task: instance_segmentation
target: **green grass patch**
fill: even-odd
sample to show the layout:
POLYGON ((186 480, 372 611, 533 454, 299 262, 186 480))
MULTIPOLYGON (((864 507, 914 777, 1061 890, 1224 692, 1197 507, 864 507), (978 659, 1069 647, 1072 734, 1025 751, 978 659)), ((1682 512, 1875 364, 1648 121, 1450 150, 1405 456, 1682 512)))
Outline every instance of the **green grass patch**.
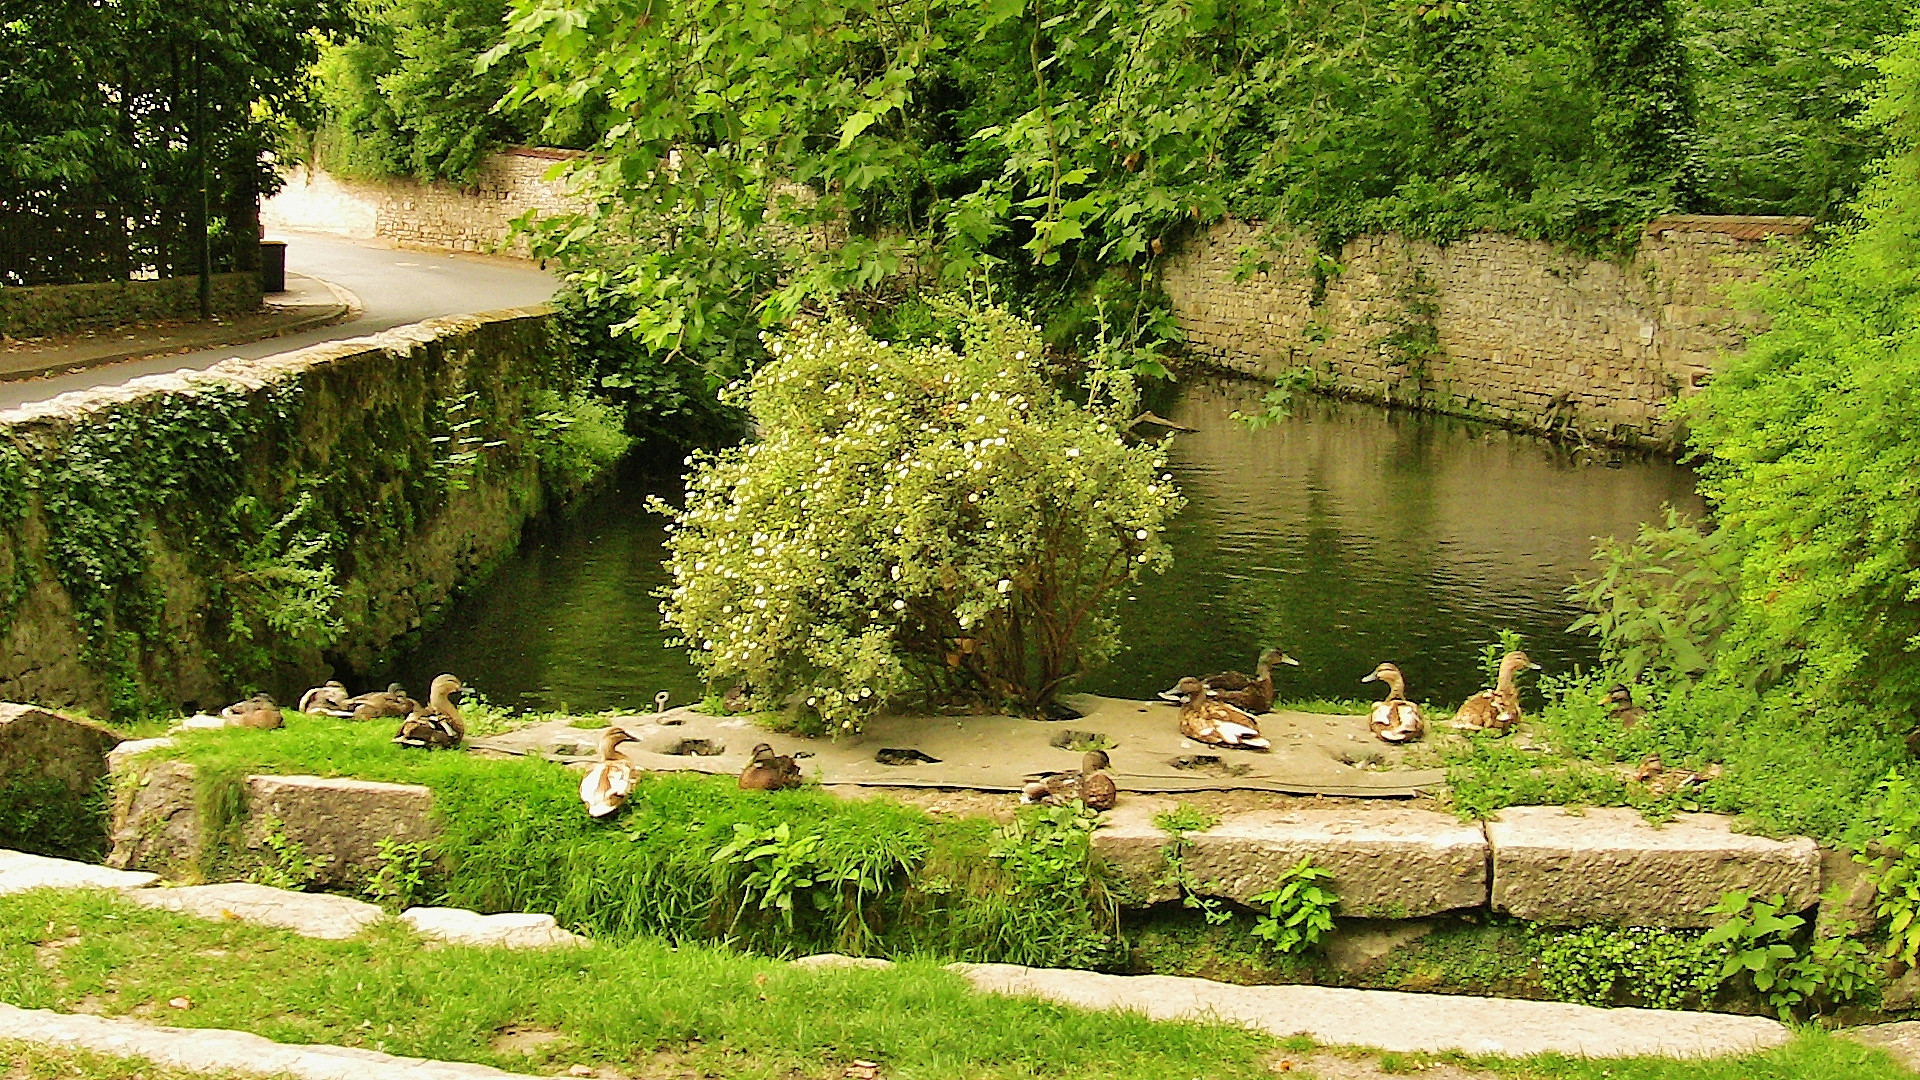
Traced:
MULTIPOLYGON (((884 970, 810 970, 714 948, 643 939, 582 949, 535 952, 453 947, 429 949, 397 923, 385 923, 349 942, 318 941, 231 921, 208 921, 134 906, 109 893, 40 891, 0 899, 0 997, 19 1006, 141 1017, 176 1026, 245 1029, 282 1042, 328 1043, 533 1072, 562 1072, 574 1064, 638 1075, 700 1075, 738 1080, 836 1077, 856 1058, 878 1061, 894 1080, 1251 1078, 1271 1075, 1271 1061, 1312 1051, 1304 1039, 1279 1040, 1223 1024, 1164 1022, 972 992, 960 978, 923 959, 884 970)), ((1517 1061, 1444 1055, 1368 1055, 1382 1071, 1417 1071, 1435 1062, 1452 1062, 1516 1080, 1894 1080, 1908 1075, 1881 1052, 1805 1030, 1786 1046, 1764 1054, 1703 1062, 1654 1059, 1579 1060, 1553 1055, 1517 1061)), ((174 1077, 174 1073, 116 1059, 0 1043, 18 1077, 174 1077)))
MULTIPOLYGON (((983 819, 940 819, 888 800, 841 800, 815 788, 769 793, 739 791, 732 778, 687 774, 646 775, 620 814, 598 822, 587 816, 578 798, 579 774, 545 760, 406 751, 391 744, 391 727, 294 715, 280 732, 226 729, 190 734, 168 753, 197 765, 201 815, 235 849, 247 773, 307 774, 426 785, 433 790, 442 833, 424 895, 480 911, 544 911, 596 937, 617 940, 655 934, 679 942, 726 940, 747 949, 778 954, 825 950, 890 956, 932 952, 963 959, 1096 967, 1118 959, 1118 906, 1081 826, 1057 813, 1030 812, 1007 830, 983 819), (761 839, 724 855, 744 835, 761 839)), ((204 861, 217 866, 228 856, 216 853, 204 861)))
MULTIPOLYGON (((0 1080, 230 1080, 240 1074, 223 1071, 216 1073, 196 1072, 159 1066, 143 1058, 112 1055, 0 1038, 0 1080)), ((244 1074, 251 1080, 279 1080, 289 1074, 244 1074)))

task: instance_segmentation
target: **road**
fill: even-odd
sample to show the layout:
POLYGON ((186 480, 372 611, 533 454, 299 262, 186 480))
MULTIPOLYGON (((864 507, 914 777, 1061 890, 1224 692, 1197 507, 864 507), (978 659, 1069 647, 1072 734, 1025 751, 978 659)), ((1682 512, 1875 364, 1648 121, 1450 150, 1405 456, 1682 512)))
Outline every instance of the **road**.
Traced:
POLYGON ((255 358, 333 340, 362 336, 430 318, 539 303, 552 296, 558 278, 528 262, 504 258, 407 250, 323 235, 285 234, 289 272, 326 280, 355 293, 364 308, 358 317, 317 329, 256 342, 113 364, 45 379, 0 384, 0 410, 91 387, 116 384, 142 375, 205 368, 230 357, 255 358))

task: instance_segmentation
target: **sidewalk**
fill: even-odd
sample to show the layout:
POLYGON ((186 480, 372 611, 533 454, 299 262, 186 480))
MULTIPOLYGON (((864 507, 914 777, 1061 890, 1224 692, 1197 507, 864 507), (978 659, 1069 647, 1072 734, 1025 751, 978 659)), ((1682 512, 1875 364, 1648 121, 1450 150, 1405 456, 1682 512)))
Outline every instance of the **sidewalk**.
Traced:
POLYGON ((358 299, 343 288, 315 278, 289 273, 286 292, 267 295, 263 311, 240 316, 222 317, 209 322, 187 321, 97 329, 44 338, 0 340, 0 381, 20 380, 153 356, 241 344, 291 334, 356 316, 362 308, 358 299))

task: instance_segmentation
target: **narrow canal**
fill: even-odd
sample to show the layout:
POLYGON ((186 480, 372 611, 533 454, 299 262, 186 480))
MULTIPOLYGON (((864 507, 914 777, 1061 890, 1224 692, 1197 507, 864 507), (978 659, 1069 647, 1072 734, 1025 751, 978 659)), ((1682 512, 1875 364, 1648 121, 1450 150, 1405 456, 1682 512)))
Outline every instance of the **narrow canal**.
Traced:
MULTIPOLYGON (((1631 535, 1667 503, 1698 512, 1691 471, 1657 456, 1569 448, 1500 429, 1451 419, 1302 397, 1289 419, 1255 431, 1229 414, 1258 411, 1261 386, 1234 382, 1195 382, 1158 410, 1198 431, 1174 437, 1171 466, 1190 504, 1173 527, 1174 568, 1127 593, 1122 612, 1123 653, 1079 689, 1144 697, 1190 672, 1249 666, 1264 644, 1285 648, 1303 665, 1283 672, 1281 696, 1343 699, 1365 695, 1359 679, 1382 659, 1405 669, 1412 697, 1450 704, 1481 686, 1479 651, 1505 627, 1523 634, 1532 657, 1552 672, 1595 661, 1594 644, 1566 629, 1579 613, 1565 593, 1577 576, 1589 573, 1595 537, 1631 535)), ((672 494, 675 480, 627 476, 565 520, 548 524, 481 587, 457 601, 440 627, 394 665, 392 677, 423 688, 437 671, 455 671, 492 701, 512 708, 588 710, 645 706, 664 688, 678 704, 699 698, 703 687, 681 651, 667 649, 653 592, 662 585, 663 521, 643 509, 647 493, 672 494)))

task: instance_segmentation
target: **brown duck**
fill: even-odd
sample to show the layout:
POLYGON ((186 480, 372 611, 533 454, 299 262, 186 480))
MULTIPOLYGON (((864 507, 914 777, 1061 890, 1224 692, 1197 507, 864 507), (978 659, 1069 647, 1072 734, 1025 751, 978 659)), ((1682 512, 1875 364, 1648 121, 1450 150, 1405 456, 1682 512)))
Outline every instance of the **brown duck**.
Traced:
POLYGON ((1404 677, 1395 664, 1382 663, 1361 682, 1383 682, 1388 688, 1388 697, 1373 706, 1369 720, 1369 730, 1384 742, 1397 743, 1416 741, 1425 736, 1426 722, 1420 707, 1406 699, 1404 677))
POLYGON ((1504 734, 1523 718, 1516 680, 1518 673, 1523 670, 1538 670, 1541 666, 1532 662, 1525 653, 1517 651, 1506 654, 1501 663, 1496 687, 1479 692, 1467 699, 1453 717, 1450 726, 1470 730, 1481 730, 1504 734))
POLYGON ((461 682, 452 674, 441 674, 432 681, 429 703, 415 706, 414 711, 403 721, 393 742, 404 746, 429 749, 457 748, 464 739, 465 727, 459 710, 451 698, 463 688, 461 682))
POLYGON ((618 810, 632 793, 634 786, 634 769, 632 764, 617 757, 617 748, 623 743, 632 739, 630 734, 618 726, 609 726, 601 735, 598 762, 590 768, 582 780, 579 791, 590 815, 595 818, 606 817, 618 810))
POLYGON ((1200 680, 1190 676, 1181 680, 1174 690, 1183 700, 1180 712, 1180 731, 1184 737, 1208 744, 1241 748, 1266 750, 1271 746, 1261 735, 1255 717, 1235 706, 1209 696, 1200 680))
POLYGON ((1634 702, 1629 688, 1623 684, 1616 684, 1608 691, 1607 702, 1610 717, 1624 729, 1632 729, 1644 718, 1643 710, 1634 702))
POLYGON ((739 776, 738 786, 743 790, 775 791, 799 785, 801 781, 801 770, 793 756, 775 754, 770 744, 760 743, 753 748, 752 759, 739 776))
POLYGON ((419 704, 406 693, 398 682, 390 684, 386 691, 376 691, 350 698, 343 704, 350 710, 349 718, 357 721, 410 716, 419 708, 419 704))
POLYGON ((323 685, 309 689, 299 700, 297 711, 304 714, 343 717, 351 715, 351 709, 347 704, 349 696, 346 687, 340 681, 329 681, 323 685))
POLYGON ((1053 774, 1026 784, 1020 802, 1028 804, 1061 805, 1077 800, 1090 809, 1101 811, 1111 810, 1117 801, 1117 787, 1105 770, 1111 765, 1108 755, 1099 749, 1085 753, 1080 771, 1053 774))
MULTIPOLYGON (((1299 662, 1281 650, 1269 648, 1259 659, 1254 677, 1235 671, 1223 671, 1200 677, 1199 681, 1210 696, 1256 716, 1270 710, 1275 697, 1273 669, 1276 664, 1299 666, 1299 662)), ((1179 701, 1184 698, 1177 688, 1160 694, 1164 700, 1179 701)))
POLYGON ((248 699, 228 706, 221 711, 220 717, 229 726, 266 730, 284 728, 284 717, 271 695, 261 692, 248 699))

